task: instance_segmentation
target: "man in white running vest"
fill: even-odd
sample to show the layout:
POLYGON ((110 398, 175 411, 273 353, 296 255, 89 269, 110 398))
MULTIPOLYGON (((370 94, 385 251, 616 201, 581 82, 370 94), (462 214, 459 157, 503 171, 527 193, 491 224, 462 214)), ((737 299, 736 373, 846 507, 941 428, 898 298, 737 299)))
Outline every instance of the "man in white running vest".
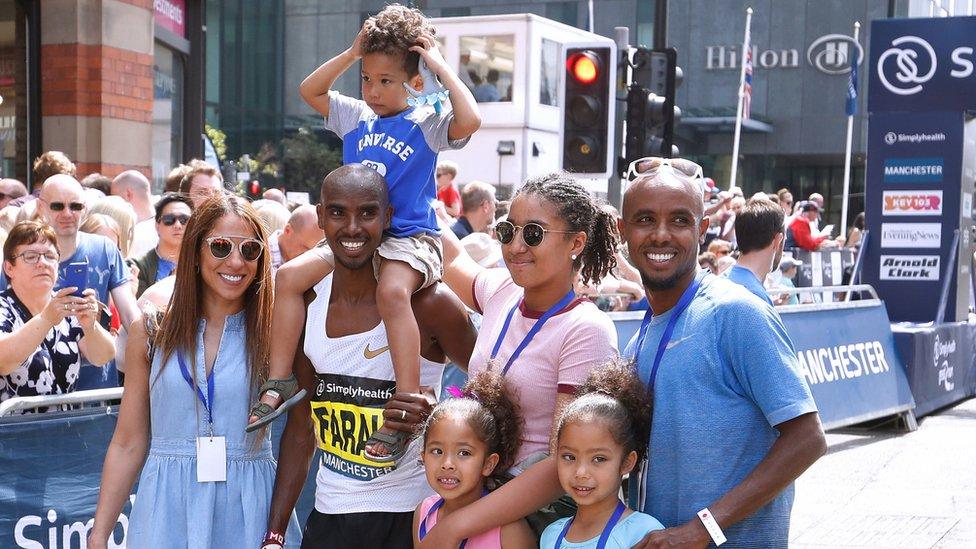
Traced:
MULTIPOLYGON (((304 483, 315 445, 322 450, 316 481, 315 508, 307 518, 302 548, 395 548, 412 548, 412 512, 422 499, 432 493, 420 464, 421 440, 414 440, 397 468, 369 461, 362 452, 366 441, 386 414, 392 427, 408 430, 423 420, 431 405, 424 395, 398 395, 397 400, 415 403, 408 409, 383 409, 396 387, 386 334, 376 306, 376 285, 372 259, 391 217, 384 178, 371 168, 351 163, 332 172, 324 179, 318 211, 319 223, 336 258, 335 270, 306 293, 307 313, 302 353, 297 353, 293 371, 310 398, 290 411, 282 440, 265 548, 282 546, 284 529, 304 483)), ((439 393, 440 378, 447 359, 465 368, 477 336, 459 299, 443 285, 436 285, 413 296, 413 307, 421 332, 421 383, 439 393)))

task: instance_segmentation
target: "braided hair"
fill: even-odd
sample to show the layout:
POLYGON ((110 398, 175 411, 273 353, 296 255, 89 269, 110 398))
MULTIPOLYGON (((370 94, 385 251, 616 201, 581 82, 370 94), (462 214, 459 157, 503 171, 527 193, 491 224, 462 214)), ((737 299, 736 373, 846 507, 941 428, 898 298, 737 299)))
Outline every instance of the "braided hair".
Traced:
POLYGON ((583 252, 576 258, 573 264, 574 270, 580 270, 584 283, 597 283, 607 276, 616 265, 615 253, 618 241, 615 220, 612 214, 604 209, 593 199, 585 188, 569 174, 565 172, 555 172, 545 175, 531 178, 516 192, 516 197, 522 195, 535 195, 551 203, 557 207, 560 216, 566 223, 570 231, 586 233, 587 239, 583 252))

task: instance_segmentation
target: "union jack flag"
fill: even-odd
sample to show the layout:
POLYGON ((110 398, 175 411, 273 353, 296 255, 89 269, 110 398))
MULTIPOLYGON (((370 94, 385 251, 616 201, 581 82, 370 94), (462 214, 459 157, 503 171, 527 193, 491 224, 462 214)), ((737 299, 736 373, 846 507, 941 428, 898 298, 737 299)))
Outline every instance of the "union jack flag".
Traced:
POLYGON ((743 101, 742 120, 750 119, 751 107, 752 81, 753 75, 753 63, 751 41, 751 37, 747 36, 745 43, 746 52, 745 53, 745 73, 742 92, 743 96, 742 101, 743 101))

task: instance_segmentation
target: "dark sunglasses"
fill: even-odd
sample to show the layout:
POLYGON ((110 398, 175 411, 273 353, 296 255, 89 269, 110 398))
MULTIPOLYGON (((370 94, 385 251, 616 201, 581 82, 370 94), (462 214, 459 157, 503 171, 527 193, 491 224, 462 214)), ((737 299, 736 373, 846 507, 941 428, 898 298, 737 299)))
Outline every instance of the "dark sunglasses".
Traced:
POLYGON ((231 236, 214 236, 206 239, 211 255, 217 259, 226 259, 233 252, 235 248, 238 248, 243 259, 250 262, 256 261, 261 255, 265 245, 260 241, 249 237, 231 236), (240 239, 239 244, 232 239, 240 239))
POLYGON ((572 234, 578 231, 565 231, 546 229, 537 223, 531 222, 523 226, 518 226, 508 221, 503 221, 495 224, 495 234, 497 239, 503 244, 510 244, 514 239, 516 234, 521 230, 523 242, 527 245, 531 247, 539 246, 542 242, 546 233, 572 234))
POLYGON ((160 217, 160 222, 165 226, 171 226, 178 222, 182 225, 186 226, 191 216, 184 214, 165 214, 160 217))
POLYGON ((61 212, 67 207, 72 211, 77 212, 85 210, 85 204, 78 202, 72 202, 66 205, 64 202, 49 202, 48 205, 51 211, 57 212, 61 212))

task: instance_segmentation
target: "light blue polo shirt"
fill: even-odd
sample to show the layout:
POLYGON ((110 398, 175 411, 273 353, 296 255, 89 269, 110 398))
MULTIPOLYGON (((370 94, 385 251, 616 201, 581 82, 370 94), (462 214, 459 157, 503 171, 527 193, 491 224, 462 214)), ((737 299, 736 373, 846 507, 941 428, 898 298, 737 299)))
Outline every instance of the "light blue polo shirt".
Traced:
MULTIPOLYGON (((645 499, 641 510, 659 519, 667 527, 674 527, 696 518, 696 512, 712 504, 738 484, 763 460, 779 434, 774 426, 817 409, 807 384, 798 374, 795 350, 777 313, 754 298, 741 286, 727 279, 707 274, 687 310, 679 317, 656 377, 645 499)), ((793 494, 792 485, 748 518, 724 530, 731 546, 787 547, 793 494)), ((642 380, 647 383, 657 348, 673 309, 652 319, 637 364, 642 380)), ((630 341, 626 355, 633 356, 634 340, 630 341)))

